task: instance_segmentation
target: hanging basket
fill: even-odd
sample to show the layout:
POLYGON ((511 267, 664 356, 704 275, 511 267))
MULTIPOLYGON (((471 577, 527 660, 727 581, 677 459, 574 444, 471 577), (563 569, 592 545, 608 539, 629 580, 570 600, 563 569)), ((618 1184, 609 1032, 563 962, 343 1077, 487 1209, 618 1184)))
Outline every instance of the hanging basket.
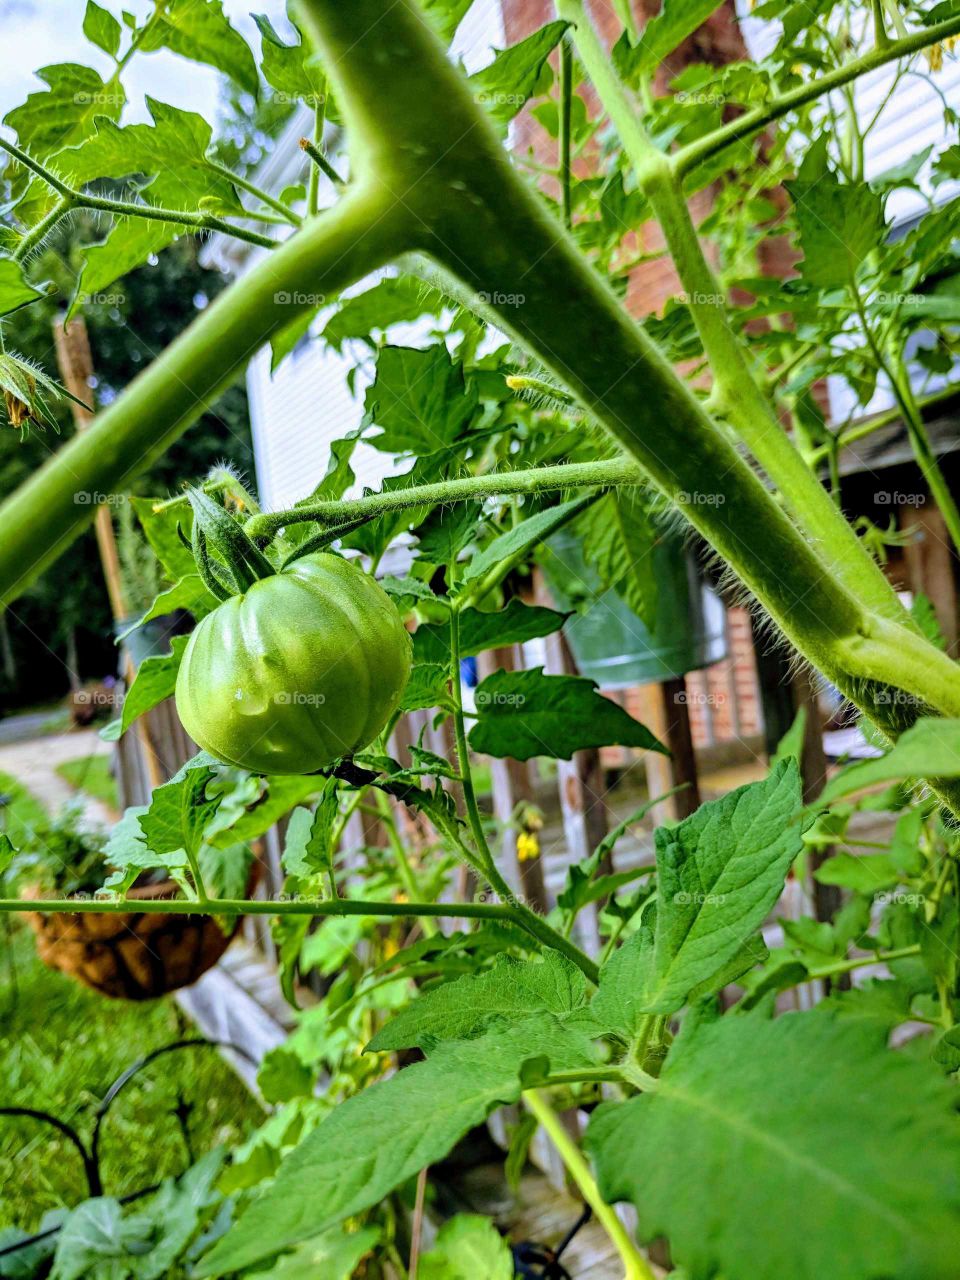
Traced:
MULTIPOLYGON (((228 934, 222 930, 215 917, 202 915, 138 913, 135 909, 121 913, 83 913, 79 912, 25 913, 37 939, 37 951, 42 962, 108 997, 136 1001, 154 999, 193 983, 220 960, 239 928, 239 918, 228 934)), ((173 881, 130 889, 127 900, 150 900, 174 898, 180 890, 173 881)), ((248 889, 248 897, 259 881, 260 863, 253 859, 248 889)), ((27 899, 43 896, 35 885, 23 890, 27 899)))

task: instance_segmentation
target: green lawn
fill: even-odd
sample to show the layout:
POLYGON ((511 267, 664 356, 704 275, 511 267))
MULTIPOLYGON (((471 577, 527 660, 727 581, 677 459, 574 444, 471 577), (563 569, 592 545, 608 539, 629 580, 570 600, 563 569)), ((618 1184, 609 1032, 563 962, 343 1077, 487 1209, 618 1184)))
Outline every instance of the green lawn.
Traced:
POLYGON ((8 773, 0 772, 0 795, 8 798, 8 802, 0 808, 0 830, 7 833, 16 848, 24 843, 27 832, 46 819, 46 811, 42 804, 18 781, 8 773))
MULTIPOLYGON (((38 963, 29 930, 21 925, 15 928, 13 951, 19 975, 17 999, 9 980, 7 940, 0 934, 0 1106, 25 1106, 45 1109, 72 1123, 87 1138, 94 1109, 114 1079, 140 1056, 175 1039, 198 1035, 171 999, 139 1004, 108 1000, 38 963)), ((102 1131, 102 1174, 106 1194, 123 1195, 183 1170, 189 1161, 185 1144, 174 1110, 181 1100, 191 1108, 186 1124, 195 1158, 217 1144, 235 1144, 264 1117, 261 1109, 214 1049, 195 1047, 166 1056, 140 1074, 115 1101, 102 1131)), ((0 1118, 0 1225, 34 1229, 47 1209, 74 1204, 87 1195, 80 1159, 70 1144, 50 1127, 22 1119, 0 1118)))
POLYGON ((56 767, 56 772, 72 786, 100 800, 116 811, 119 807, 119 802, 116 781, 110 771, 110 757, 106 755, 93 755, 62 763, 56 767))

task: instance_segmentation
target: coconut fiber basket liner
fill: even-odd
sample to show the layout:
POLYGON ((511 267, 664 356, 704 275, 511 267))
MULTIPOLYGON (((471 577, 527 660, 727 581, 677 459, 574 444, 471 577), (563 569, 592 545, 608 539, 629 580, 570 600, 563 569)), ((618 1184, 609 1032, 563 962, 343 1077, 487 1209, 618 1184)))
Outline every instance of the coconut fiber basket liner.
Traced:
MULTIPOLYGON (((239 918, 226 934, 213 916, 138 913, 135 909, 125 913, 25 913, 36 936, 38 956, 50 968, 57 969, 108 997, 138 1001, 156 998, 196 981, 220 959, 239 928, 239 918)), ((176 897, 179 891, 173 881, 130 889, 127 900, 150 900, 176 897)), ((254 890, 260 874, 260 863, 253 859, 247 894, 254 890)), ((26 888, 23 895, 31 899, 41 895, 33 886, 26 888)))

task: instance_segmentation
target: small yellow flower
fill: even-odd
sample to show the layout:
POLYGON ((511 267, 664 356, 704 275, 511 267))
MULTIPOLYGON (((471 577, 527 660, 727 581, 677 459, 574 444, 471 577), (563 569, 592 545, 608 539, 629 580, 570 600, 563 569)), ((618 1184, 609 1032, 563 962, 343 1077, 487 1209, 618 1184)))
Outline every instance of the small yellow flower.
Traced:
POLYGON ((539 840, 536 835, 530 832, 524 831, 519 834, 517 840, 517 853, 518 861, 523 862, 534 859, 539 856, 540 850, 539 840))
POLYGON ((943 53, 944 47, 942 43, 937 43, 929 48, 926 52, 926 56, 928 61, 931 72, 939 72, 943 66, 943 53))

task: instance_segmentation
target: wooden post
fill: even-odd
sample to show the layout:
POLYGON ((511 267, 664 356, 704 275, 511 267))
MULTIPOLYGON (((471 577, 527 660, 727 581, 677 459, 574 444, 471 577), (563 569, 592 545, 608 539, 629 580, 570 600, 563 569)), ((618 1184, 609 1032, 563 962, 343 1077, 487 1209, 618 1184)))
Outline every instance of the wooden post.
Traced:
MULTIPOLYGON (((77 316, 66 326, 58 319, 53 325, 57 362, 61 378, 68 391, 79 400, 88 401, 92 396, 93 366, 86 326, 82 316, 77 316)), ((96 502, 94 525, 102 568, 114 621, 120 621, 130 616, 121 574, 119 555, 109 507, 96 500, 104 495, 85 494, 81 501, 96 502)), ((142 745, 152 788, 162 785, 164 779, 145 724, 142 719, 135 725, 135 732, 142 745)), ((77 433, 86 430, 94 416, 92 411, 75 400, 70 403, 77 433)), ((124 651, 124 674, 128 690, 136 673, 128 652, 124 651)))

